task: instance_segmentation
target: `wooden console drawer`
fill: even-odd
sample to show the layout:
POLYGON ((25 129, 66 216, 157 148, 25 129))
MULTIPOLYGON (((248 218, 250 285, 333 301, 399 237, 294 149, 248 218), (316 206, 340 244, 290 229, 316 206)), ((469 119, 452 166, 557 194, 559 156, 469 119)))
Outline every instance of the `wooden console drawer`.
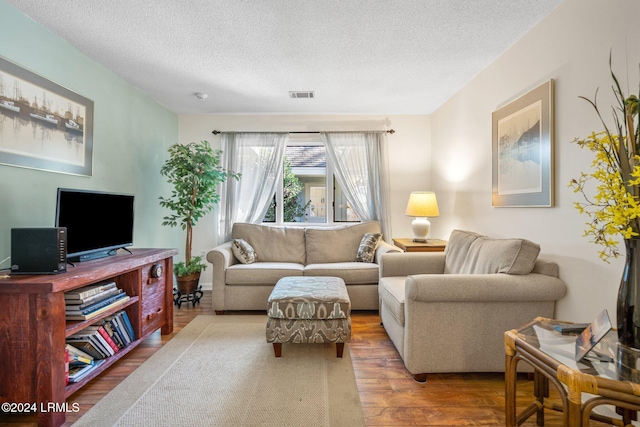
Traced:
MULTIPOLYGON (((161 277, 152 277, 152 270, 156 264, 152 264, 145 266, 142 270, 142 293, 143 299, 152 297, 155 295, 163 295, 164 297, 166 278, 166 269, 164 270, 165 272, 161 277)), ((156 263, 162 265, 164 269, 164 263, 156 263)))
MULTIPOLYGON (((160 277, 154 277, 152 272, 155 264, 146 265, 142 270, 142 291, 141 314, 141 323, 143 335, 154 331, 163 325, 163 320, 166 316, 165 309, 166 293, 166 278, 164 274, 160 277)), ((164 267, 164 263, 160 263, 165 271, 164 267)))
POLYGON ((159 328, 163 325, 163 319, 165 318, 164 295, 154 295, 153 297, 144 299, 142 303, 141 315, 142 333, 144 335, 152 332, 159 328))

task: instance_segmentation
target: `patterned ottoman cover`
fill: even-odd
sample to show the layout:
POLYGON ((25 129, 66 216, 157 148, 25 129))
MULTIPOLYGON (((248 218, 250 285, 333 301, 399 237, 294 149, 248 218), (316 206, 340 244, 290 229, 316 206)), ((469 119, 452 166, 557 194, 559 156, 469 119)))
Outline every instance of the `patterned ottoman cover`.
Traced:
MULTIPOLYGON (((333 277, 297 276, 299 277, 285 277, 278 281, 268 300, 268 318, 266 330, 267 343, 342 343, 349 342, 351 335, 351 321, 350 317, 351 305, 345 283, 341 278, 333 277)), ((342 355, 339 349, 339 357, 342 355)))

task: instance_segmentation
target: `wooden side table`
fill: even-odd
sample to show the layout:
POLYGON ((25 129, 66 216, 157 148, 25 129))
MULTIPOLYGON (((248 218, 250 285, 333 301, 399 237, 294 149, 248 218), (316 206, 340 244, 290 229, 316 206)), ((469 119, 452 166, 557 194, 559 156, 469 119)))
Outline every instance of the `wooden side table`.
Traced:
POLYGON ((417 242, 413 242, 413 239, 409 238, 394 238, 393 241, 394 245, 400 248, 406 252, 444 252, 447 242, 448 241, 436 239, 427 239, 426 243, 417 242))

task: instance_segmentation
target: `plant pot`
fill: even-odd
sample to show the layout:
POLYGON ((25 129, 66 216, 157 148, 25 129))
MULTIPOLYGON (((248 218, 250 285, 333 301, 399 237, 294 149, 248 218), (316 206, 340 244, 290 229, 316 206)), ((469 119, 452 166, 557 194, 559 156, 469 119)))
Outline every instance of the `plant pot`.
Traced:
POLYGON ((617 325, 619 342, 624 345, 636 349, 640 349, 640 238, 633 238, 631 239, 625 239, 626 255, 626 260, 617 299, 617 325))
POLYGON ((193 273, 188 275, 182 276, 176 276, 177 283, 177 287, 179 292, 184 295, 185 294, 193 293, 198 287, 200 277, 201 273, 197 272, 198 273, 193 273))

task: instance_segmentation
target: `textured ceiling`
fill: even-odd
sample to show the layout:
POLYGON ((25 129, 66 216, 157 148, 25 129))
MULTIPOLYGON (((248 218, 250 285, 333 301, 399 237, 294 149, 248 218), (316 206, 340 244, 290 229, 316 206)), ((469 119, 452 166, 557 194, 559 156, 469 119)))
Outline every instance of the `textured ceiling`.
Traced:
POLYGON ((257 0, 47 0, 5 0, 177 114, 212 113, 314 113, 429 114, 442 104, 560 4, 562 0, 257 0), (290 99, 291 91, 315 91, 315 99, 290 99), (198 91, 209 97, 202 101, 193 95, 198 91))

